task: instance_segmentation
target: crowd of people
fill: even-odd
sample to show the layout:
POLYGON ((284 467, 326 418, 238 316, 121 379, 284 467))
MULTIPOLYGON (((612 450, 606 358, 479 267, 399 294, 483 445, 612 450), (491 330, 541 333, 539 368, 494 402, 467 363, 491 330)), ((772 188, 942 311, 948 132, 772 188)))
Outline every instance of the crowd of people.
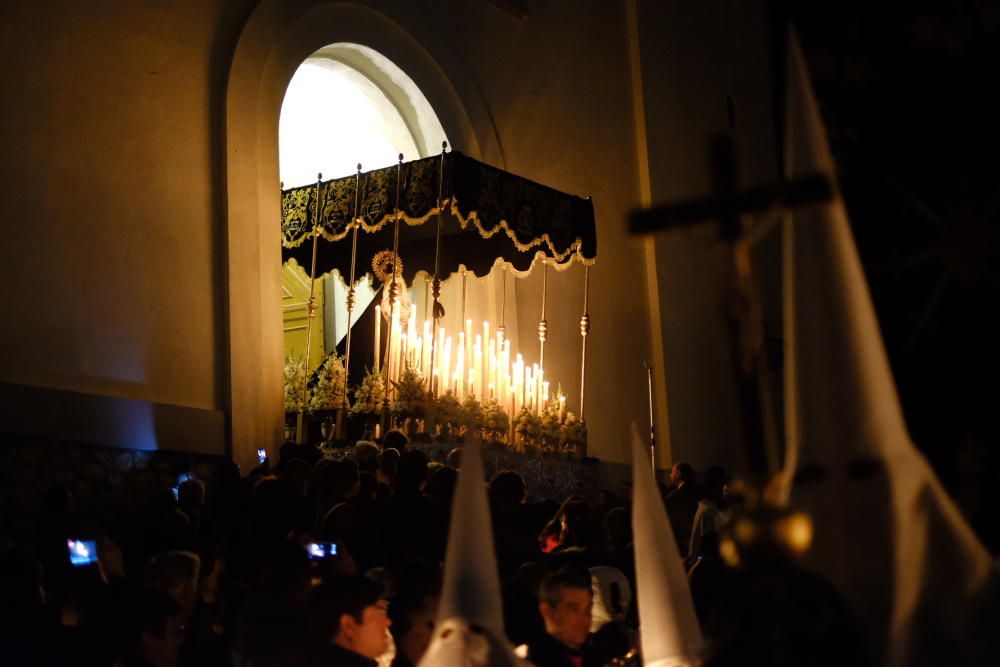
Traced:
MULTIPOLYGON (((401 667, 417 664, 429 646, 436 620, 451 510, 463 450, 457 447, 444 462, 431 462, 398 432, 390 432, 380 446, 362 441, 338 458, 325 456, 318 447, 286 443, 273 465, 268 461, 244 476, 233 462, 223 462, 207 480, 181 471, 178 487, 162 489, 126 520, 78 515, 67 488, 55 486, 45 494, 33 545, 7 545, 0 553, 1 590, 0 653, 8 665, 391 665, 401 667), (71 558, 70 547, 96 548, 96 558, 71 558)), ((629 483, 589 498, 526 502, 526 484, 515 471, 497 473, 487 485, 507 639, 539 667, 627 664, 636 647, 637 619, 629 483)), ((719 557, 718 529, 729 516, 726 478, 720 469, 710 469, 698 480, 689 465, 674 464, 662 495, 685 563, 699 620, 707 621, 726 586, 727 571, 719 557)))

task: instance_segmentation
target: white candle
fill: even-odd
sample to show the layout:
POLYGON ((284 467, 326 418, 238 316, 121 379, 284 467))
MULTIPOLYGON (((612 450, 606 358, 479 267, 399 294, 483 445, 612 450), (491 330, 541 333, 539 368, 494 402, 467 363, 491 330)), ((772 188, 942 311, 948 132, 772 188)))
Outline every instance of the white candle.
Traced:
POLYGON ((411 350, 412 364, 416 371, 423 374, 422 355, 422 339, 418 334, 414 340, 411 350))
MULTIPOLYGON (((473 367, 472 358, 473 349, 472 326, 473 322, 471 319, 467 319, 465 323, 464 338, 464 355, 465 365, 470 369, 473 367)), ((467 391, 472 389, 470 386, 467 391)))
POLYGON ((539 414, 541 410, 541 391, 542 371, 538 365, 539 364, 533 364, 532 369, 533 371, 532 376, 533 380, 532 389, 534 409, 536 414, 539 414))
POLYGON ((463 331, 458 334, 457 356, 456 369, 456 393, 460 396, 464 396, 464 383, 466 375, 465 370, 465 362, 466 356, 465 352, 466 344, 466 333, 463 331))
POLYGON ((380 345, 381 313, 381 309, 379 305, 375 305, 374 350, 374 372, 378 373, 380 366, 380 345))
POLYGON ((534 384, 533 381, 532 368, 528 367, 525 369, 524 390, 524 405, 529 412, 534 412, 534 408, 532 399, 533 397, 533 388, 534 384))
POLYGON ((451 378, 451 372, 450 374, 451 364, 452 339, 450 336, 445 339, 444 351, 442 356, 443 364, 441 370, 441 377, 445 383, 444 391, 447 392, 449 388, 449 382, 451 378))
POLYGON ((524 368, 522 355, 518 352, 514 365, 514 376, 513 380, 515 400, 514 407, 515 413, 518 413, 523 406, 523 400, 524 368))
POLYGON ((421 367, 421 371, 427 380, 428 384, 428 390, 431 390, 430 382, 432 374, 430 364, 431 353, 433 341, 431 333, 431 322, 426 320, 424 321, 423 343, 423 357, 421 367))
POLYGON ((510 384, 510 370, 511 366, 510 357, 510 340, 506 339, 504 342, 504 352, 502 357, 503 377, 503 390, 506 394, 510 384))
POLYGON ((483 363, 482 364, 483 388, 484 396, 489 399, 488 387, 491 375, 491 371, 488 353, 488 341, 490 341, 490 326, 488 321, 484 321, 483 325, 482 346, 483 363))
POLYGON ((475 386, 477 397, 480 401, 485 401, 485 384, 483 380, 482 351, 481 337, 477 333, 473 349, 473 369, 475 373, 475 377, 476 381, 475 386))
POLYGON ((446 379, 446 375, 443 371, 444 367, 445 341, 445 329, 443 326, 438 328, 437 339, 435 346, 436 351, 435 366, 436 380, 435 378, 436 388, 436 395, 443 395, 444 391, 441 385, 441 381, 446 379))
MULTIPOLYGON (((495 388, 496 382, 496 364, 495 341, 491 339, 488 345, 488 355, 487 353, 489 374, 487 380, 488 385, 495 388)), ((492 397, 492 389, 490 394, 492 397)))
POLYGON ((502 392, 501 396, 506 399, 508 394, 513 395, 513 388, 511 384, 511 369, 509 366, 504 369, 503 394, 502 392))

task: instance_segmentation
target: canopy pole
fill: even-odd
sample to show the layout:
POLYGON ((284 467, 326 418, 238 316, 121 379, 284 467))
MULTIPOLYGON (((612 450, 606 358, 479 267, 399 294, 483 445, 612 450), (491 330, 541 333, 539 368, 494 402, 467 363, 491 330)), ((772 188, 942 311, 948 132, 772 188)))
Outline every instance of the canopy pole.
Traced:
MULTIPOLYGON (((394 351, 392 345, 393 339, 393 322, 399 290, 396 278, 399 262, 398 252, 399 238, 399 229, 401 213, 399 205, 401 186, 401 167, 404 157, 402 153, 398 154, 394 219, 394 230, 392 264, 389 291, 390 302, 389 321, 387 344, 387 356, 385 364, 385 392, 383 408, 383 416, 387 418, 391 381, 391 367, 394 352, 398 355, 398 351, 394 351)), ((382 428, 382 434, 386 433, 386 428, 382 428)))
POLYGON ((319 220, 322 209, 321 200, 322 190, 321 186, 322 174, 318 172, 316 187, 316 204, 312 234, 313 235, 312 254, 310 273, 310 290, 307 308, 306 338, 304 363, 305 379, 302 390, 302 405, 297 419, 296 438, 297 443, 301 444, 305 443, 305 412, 308 399, 308 384, 310 369, 310 359, 312 331, 316 312, 316 303, 314 292, 319 230, 319 220))
POLYGON ((338 410, 337 421, 337 438, 343 438, 343 415, 348 403, 348 385, 351 351, 353 313, 356 301, 356 290, 355 286, 356 274, 357 239, 359 222, 358 221, 361 163, 357 164, 354 210, 352 221, 352 240, 351 261, 349 285, 346 302, 347 310, 347 326, 345 346, 345 376, 342 407, 338 410))
MULTIPOLYGON (((580 396, 580 421, 585 422, 585 381, 587 338, 590 328, 590 318, 588 310, 589 300, 589 266, 585 266, 584 297, 583 314, 580 321, 580 329, 582 341, 580 396)), ((586 456, 586 442, 585 444, 580 456, 586 456)))
POLYGON ((506 282, 508 269, 506 263, 503 264, 501 298, 500 321, 497 331, 501 343, 506 338, 505 315, 506 293, 506 282))
POLYGON ((435 246, 434 274, 432 284, 432 295, 433 299, 432 314, 433 323, 430 367, 428 378, 428 386, 431 393, 436 396, 440 389, 440 377, 436 383, 434 377, 434 370, 436 366, 439 346, 444 342, 438 339, 438 323, 444 312, 439 300, 441 293, 441 283, 439 275, 439 270, 442 230, 442 215, 444 206, 443 195, 443 180, 444 162, 447 149, 447 142, 442 142, 442 149, 439 168, 439 182, 437 224, 435 246))
POLYGON ((424 320, 428 320, 428 310, 430 291, 430 286, 431 280, 430 276, 425 276, 425 293, 423 313, 424 315, 424 320))
POLYGON ((547 287, 547 262, 543 257, 542 264, 542 289, 541 318, 538 327, 538 333, 540 345, 539 360, 539 369, 544 369, 544 352, 547 335, 546 305, 547 287))

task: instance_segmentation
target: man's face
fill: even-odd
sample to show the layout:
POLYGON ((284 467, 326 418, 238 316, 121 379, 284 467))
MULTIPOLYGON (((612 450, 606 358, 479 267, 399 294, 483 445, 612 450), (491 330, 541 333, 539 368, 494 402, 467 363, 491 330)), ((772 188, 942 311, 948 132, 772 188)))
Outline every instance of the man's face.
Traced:
POLYGON ((348 635, 347 639, 348 647, 355 652, 371 659, 375 659, 386 652, 389 647, 389 640, 388 629, 391 624, 387 614, 387 603, 380 601, 376 604, 365 607, 362 614, 362 623, 348 622, 348 627, 343 629, 348 635))
POLYGON ((669 476, 671 484, 676 485, 680 483, 681 479, 681 474, 679 468, 675 465, 670 468, 669 476))
POLYGON ((592 619, 592 591, 585 589, 567 587, 562 590, 562 594, 559 601, 554 607, 545 602, 540 603, 539 607, 545 621, 547 633, 570 648, 577 648, 584 644, 588 637, 592 619))

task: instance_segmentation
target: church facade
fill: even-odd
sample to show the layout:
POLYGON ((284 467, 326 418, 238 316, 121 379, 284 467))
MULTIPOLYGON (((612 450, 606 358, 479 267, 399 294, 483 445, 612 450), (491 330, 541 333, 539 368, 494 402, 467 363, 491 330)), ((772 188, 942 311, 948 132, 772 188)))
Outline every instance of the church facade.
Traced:
MULTIPOLYGON (((740 437, 724 311, 724 251, 708 228, 642 240, 625 232, 628 212, 649 204, 709 193, 707 146, 715 132, 731 130, 740 153, 741 181, 749 185, 775 179, 768 16, 763 2, 456 0, 441 1, 199 0, 85 3, 8 1, 0 12, 0 73, 3 182, 0 281, 6 321, 0 332, 0 432, 47 441, 70 441, 117 447, 231 455, 244 466, 254 463, 258 446, 277 447, 283 425, 277 114, 295 67, 313 52, 332 43, 362 43, 390 59, 416 82, 441 120, 455 150, 566 192, 593 197, 597 218, 598 262, 591 272, 586 408, 591 454, 614 465, 629 462, 628 424, 648 422, 645 361, 652 363, 661 466, 684 459, 698 467, 737 461, 740 437)), ((578 378, 582 271, 549 274, 547 361, 557 378, 578 378)), ((521 339, 531 339, 538 322, 540 275, 516 283, 521 339)), ((776 262, 761 262, 762 280, 776 282, 776 262)), ((765 304, 765 314, 777 312, 776 293, 765 304)), ((580 385, 563 381, 567 395, 575 396, 580 385)))

